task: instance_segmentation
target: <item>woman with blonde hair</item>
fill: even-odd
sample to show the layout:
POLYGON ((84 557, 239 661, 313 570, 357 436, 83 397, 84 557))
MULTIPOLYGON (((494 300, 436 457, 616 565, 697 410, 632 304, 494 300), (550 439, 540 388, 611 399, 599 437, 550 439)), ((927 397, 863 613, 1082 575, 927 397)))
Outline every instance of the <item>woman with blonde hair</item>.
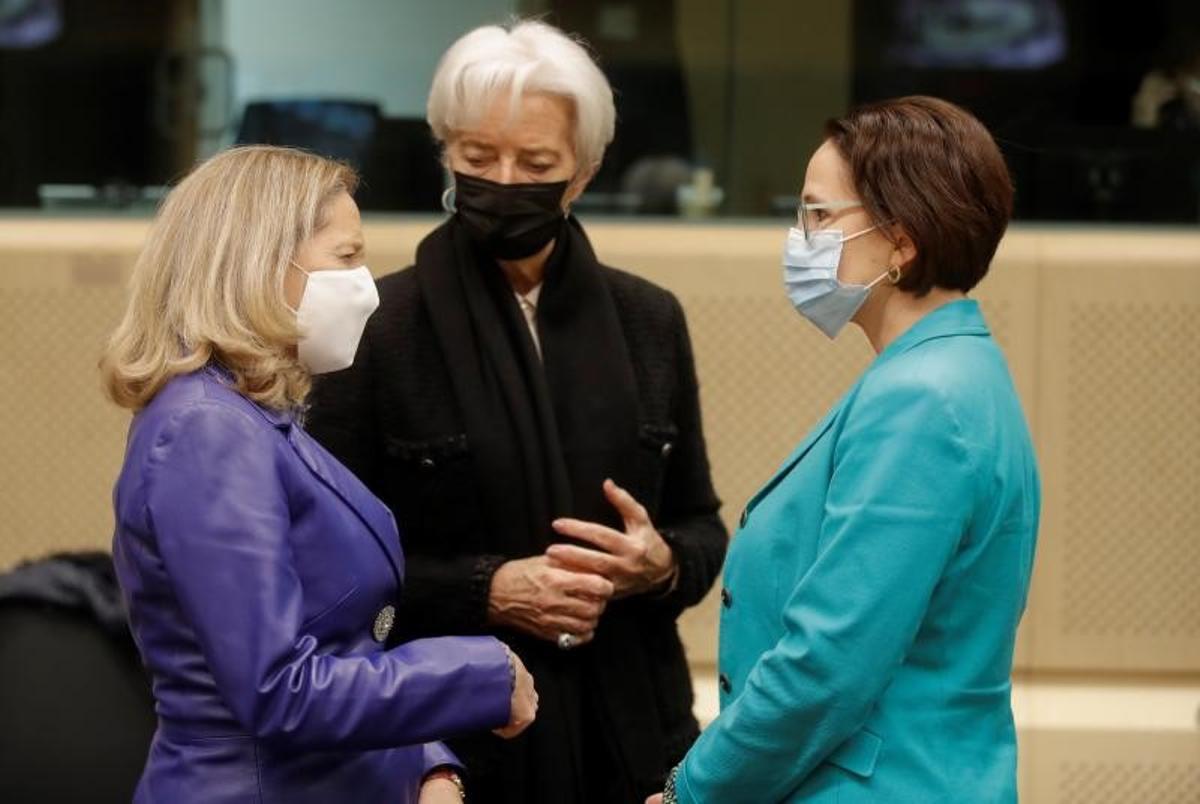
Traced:
POLYGON ((385 648, 405 570, 394 519, 388 509, 302 429, 300 416, 313 374, 348 367, 378 296, 366 266, 353 172, 343 165, 287 148, 251 147, 229 150, 202 164, 167 197, 135 268, 130 303, 101 363, 107 392, 116 403, 135 412, 115 493, 114 558, 139 650, 152 677, 159 722, 135 801, 459 802, 459 762, 438 740, 488 728, 512 738, 532 722, 537 704, 530 677, 512 651, 491 637, 444 637, 385 648))

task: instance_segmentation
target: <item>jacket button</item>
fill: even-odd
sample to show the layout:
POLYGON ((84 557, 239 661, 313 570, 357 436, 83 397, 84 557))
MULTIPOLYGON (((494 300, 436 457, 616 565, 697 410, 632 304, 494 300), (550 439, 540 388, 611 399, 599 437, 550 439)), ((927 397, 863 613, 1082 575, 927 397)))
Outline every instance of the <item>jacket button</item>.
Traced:
POLYGON ((669 457, 673 450, 673 445, 671 442, 667 442, 662 445, 661 450, 661 455, 664 459, 669 457))
POLYGON ((724 607, 728 609, 732 607, 732 596, 727 588, 721 588, 721 600, 724 607))
POLYGON ((719 676, 719 685, 722 692, 726 694, 730 694, 732 687, 731 683, 727 675, 722 672, 719 676))
POLYGON ((375 640, 380 643, 384 643, 393 628, 395 620, 395 608, 391 605, 386 605, 378 612, 373 625, 372 634, 375 640))

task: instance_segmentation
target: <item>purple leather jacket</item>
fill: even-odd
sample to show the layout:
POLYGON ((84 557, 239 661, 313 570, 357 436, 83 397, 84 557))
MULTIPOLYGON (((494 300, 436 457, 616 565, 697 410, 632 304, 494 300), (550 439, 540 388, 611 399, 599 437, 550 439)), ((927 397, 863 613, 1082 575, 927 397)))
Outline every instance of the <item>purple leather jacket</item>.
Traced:
POLYGON ((511 673, 504 647, 491 637, 454 637, 422 640, 384 649, 404 571, 396 526, 390 511, 288 416, 259 407, 231 389, 219 369, 211 368, 173 379, 133 421, 115 494, 114 559, 137 643, 152 678, 159 724, 135 798, 139 802, 416 802, 422 776, 436 766, 459 763, 437 740, 505 725, 510 716, 511 673))

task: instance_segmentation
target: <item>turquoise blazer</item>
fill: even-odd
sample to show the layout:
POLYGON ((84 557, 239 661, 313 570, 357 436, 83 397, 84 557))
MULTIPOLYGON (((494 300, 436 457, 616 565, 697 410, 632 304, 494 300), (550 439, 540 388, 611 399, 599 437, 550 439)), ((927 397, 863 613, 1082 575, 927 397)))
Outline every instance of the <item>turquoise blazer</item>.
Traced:
POLYGON ((1016 802, 1016 741, 1010 702, 1010 673, 1017 625, 1024 608, 1035 550, 1041 492, 1032 442, 1005 360, 991 337, 976 301, 962 299, 931 312, 885 349, 834 409, 816 426, 747 507, 727 557, 721 608, 719 672, 721 712, 677 769, 678 800, 709 803, 1016 802))

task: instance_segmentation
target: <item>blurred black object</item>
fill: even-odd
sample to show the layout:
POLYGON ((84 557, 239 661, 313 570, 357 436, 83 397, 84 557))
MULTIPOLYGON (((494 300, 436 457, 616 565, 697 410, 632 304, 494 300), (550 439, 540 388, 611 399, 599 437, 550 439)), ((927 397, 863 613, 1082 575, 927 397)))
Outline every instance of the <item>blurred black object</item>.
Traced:
POLYGON ((154 0, 61 0, 62 33, 40 47, 0 50, 0 206, 35 207, 39 202, 39 187, 46 184, 143 187, 168 184, 191 162, 191 155, 180 156, 176 136, 167 137, 153 125, 155 67, 171 42, 172 4, 154 0))
POLYGON ((1027 217, 1037 220, 1061 220, 1172 223, 1200 223, 1200 135, 1193 132, 1125 128, 1062 126, 1043 131, 1032 154, 1020 161, 1021 167, 1012 166, 1022 207, 1027 217))
POLYGON ((329 158, 345 161, 360 169, 374 140, 380 117, 379 107, 373 103, 338 100, 273 100, 247 103, 237 138, 239 144, 254 143, 297 146, 329 158))
MULTIPOLYGON (((600 169, 588 188, 599 193, 620 193, 627 175, 642 159, 674 157, 689 164, 695 162, 691 110, 678 39, 677 0, 626 0, 620 3, 582 3, 575 0, 549 0, 547 21, 586 40, 613 88, 616 111, 616 132, 600 169)), ((640 212, 668 212, 664 205, 651 203, 651 208, 636 208, 640 212)))
POLYGON ((292 146, 348 163, 362 174, 362 185, 356 197, 361 208, 369 210, 435 211, 439 209, 444 177, 439 162, 439 154, 424 119, 384 118, 375 103, 346 100, 297 99, 261 101, 247 104, 237 138, 239 144, 255 143, 292 146))
POLYGON ((48 801, 129 802, 145 761, 156 722, 149 680, 142 668, 126 622, 110 556, 104 553, 61 554, 20 566, 0 576, 0 748, 0 802, 48 801))

